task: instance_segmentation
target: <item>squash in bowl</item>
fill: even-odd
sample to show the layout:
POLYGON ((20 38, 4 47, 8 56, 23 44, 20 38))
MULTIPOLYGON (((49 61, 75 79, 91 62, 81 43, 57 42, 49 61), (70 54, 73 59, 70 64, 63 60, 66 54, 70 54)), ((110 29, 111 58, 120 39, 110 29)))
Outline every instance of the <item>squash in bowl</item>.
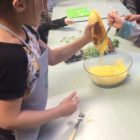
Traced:
POLYGON ((84 68, 93 81, 95 83, 101 86, 113 86, 118 84, 122 82, 127 77, 128 73, 129 70, 133 62, 131 56, 126 53, 118 51, 116 51, 109 54, 103 56, 91 58, 84 60, 84 65, 83 63, 84 68))

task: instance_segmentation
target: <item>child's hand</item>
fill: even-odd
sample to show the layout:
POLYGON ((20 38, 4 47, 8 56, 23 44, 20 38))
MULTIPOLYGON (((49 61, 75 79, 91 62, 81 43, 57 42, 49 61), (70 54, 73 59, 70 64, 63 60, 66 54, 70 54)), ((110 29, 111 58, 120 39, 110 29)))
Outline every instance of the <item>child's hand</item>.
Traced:
POLYGON ((130 22, 135 21, 139 22, 140 20, 140 15, 136 14, 132 14, 125 16, 125 20, 130 21, 130 22))
POLYGON ((98 23, 93 23, 95 24, 88 24, 85 29, 84 34, 83 36, 87 43, 92 42, 90 41, 96 42, 96 40, 97 38, 93 36, 93 30, 96 30, 98 35, 98 26, 95 25, 98 23))
POLYGON ((124 17, 123 19, 122 17, 118 15, 116 11, 113 11, 109 12, 107 17, 108 23, 118 29, 120 29, 122 26, 125 20, 124 21, 124 17))
POLYGON ((60 110, 62 116, 66 116, 70 115, 75 112, 79 103, 80 102, 79 97, 76 96, 76 92, 73 92, 71 95, 66 98, 60 103, 58 107, 60 110))
POLYGON ((70 25, 68 24, 73 24, 75 22, 73 20, 69 18, 65 18, 64 20, 65 24, 70 25))

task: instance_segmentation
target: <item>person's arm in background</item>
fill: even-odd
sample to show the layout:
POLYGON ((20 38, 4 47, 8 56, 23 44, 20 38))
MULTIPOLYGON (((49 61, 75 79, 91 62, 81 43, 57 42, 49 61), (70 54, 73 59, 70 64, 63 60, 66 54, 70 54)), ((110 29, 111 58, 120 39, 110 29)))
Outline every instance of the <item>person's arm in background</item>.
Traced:
POLYGON ((135 23, 130 23, 132 22, 125 21, 121 28, 116 32, 116 36, 117 35, 121 37, 130 41, 134 42, 134 44, 137 44, 135 45, 140 46, 140 25, 139 25, 135 23))
POLYGON ((50 25, 48 25, 49 27, 49 29, 56 29, 66 26, 70 24, 73 24, 73 21, 70 19, 66 17, 64 17, 59 19, 53 20, 52 20, 50 25))
POLYGON ((49 30, 54 29, 58 29, 58 28, 66 26, 70 24, 73 24, 73 21, 70 19, 66 17, 64 17, 62 18, 50 21, 46 23, 41 24, 38 28, 38 31, 40 35, 40 37, 46 44, 47 42, 47 38, 49 30))
POLYGON ((135 22, 140 23, 140 14, 130 14, 126 16, 125 15, 125 20, 129 21, 130 22, 137 21, 135 22))
POLYGON ((108 16, 108 21, 110 25, 114 26, 117 30, 116 35, 121 37, 125 39, 133 42, 137 45, 140 46, 140 25, 138 24, 126 21, 125 19, 119 16, 116 12, 113 11, 109 13, 108 16))

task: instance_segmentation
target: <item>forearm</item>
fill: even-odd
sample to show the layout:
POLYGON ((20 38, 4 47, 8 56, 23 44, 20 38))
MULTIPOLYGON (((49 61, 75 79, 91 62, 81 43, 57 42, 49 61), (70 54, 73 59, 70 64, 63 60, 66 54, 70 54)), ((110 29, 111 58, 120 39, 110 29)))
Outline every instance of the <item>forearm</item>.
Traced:
POLYGON ((140 38, 139 34, 140 36, 140 26, 138 24, 129 22, 125 22, 122 27, 123 28, 119 29, 117 33, 115 34, 123 38, 131 41, 135 43, 138 42, 139 42, 140 38))
POLYGON ((48 48, 48 56, 49 54, 48 59, 49 65, 54 65, 65 60, 71 56, 75 53, 80 49, 86 45, 88 43, 92 41, 91 30, 94 26, 94 24, 90 24, 86 26, 84 34, 78 39, 74 41, 73 42, 68 44, 64 46, 59 47, 52 49, 50 48, 44 43, 40 40, 39 41, 40 46, 44 46, 44 47, 48 48))
POLYGON ((43 111, 31 111, 33 110, 29 111, 30 110, 26 111, 20 111, 22 112, 18 114, 20 115, 15 116, 17 117, 6 119, 6 117, 4 122, 3 120, 4 126, 3 128, 6 129, 16 130, 17 129, 24 129, 36 127, 41 125, 50 121, 58 118, 62 116, 61 110, 57 107, 55 108, 50 109, 43 111))
POLYGON ((82 37, 81 37, 75 41, 74 41, 71 43, 70 43, 67 45, 60 47, 58 47, 52 50, 51 53, 53 53, 54 58, 51 63, 53 65, 54 65, 65 60, 71 56, 80 49, 84 46, 89 42, 83 35, 82 37))

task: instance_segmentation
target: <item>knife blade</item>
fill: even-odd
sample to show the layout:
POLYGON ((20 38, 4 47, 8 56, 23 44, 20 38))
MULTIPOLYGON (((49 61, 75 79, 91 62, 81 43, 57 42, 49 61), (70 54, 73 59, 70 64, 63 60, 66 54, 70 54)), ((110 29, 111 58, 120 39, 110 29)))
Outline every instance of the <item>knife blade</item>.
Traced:
MULTIPOLYGON (((86 19, 82 20, 78 20, 74 21, 74 23, 85 22, 89 21, 87 20, 89 19, 86 19)), ((101 18, 102 20, 107 19, 107 17, 103 17, 101 18)), ((125 17, 127 15, 120 15, 121 17, 125 17)))

